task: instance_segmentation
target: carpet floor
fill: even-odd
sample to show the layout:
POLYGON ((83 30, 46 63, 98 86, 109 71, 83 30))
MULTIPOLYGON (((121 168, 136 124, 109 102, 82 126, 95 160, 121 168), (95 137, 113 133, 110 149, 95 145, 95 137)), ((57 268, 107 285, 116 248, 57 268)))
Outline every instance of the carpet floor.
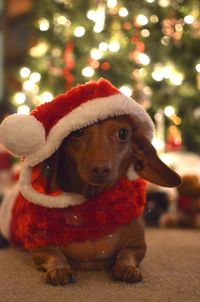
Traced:
POLYGON ((28 253, 11 248, 0 251, 0 301, 3 302, 73 302, 141 302, 145 301, 158 302, 200 302, 200 232, 195 230, 157 229, 151 228, 146 230, 146 236, 148 247, 147 254, 141 265, 144 277, 143 283, 131 285, 112 281, 107 271, 95 272, 77 272, 77 283, 63 287, 55 287, 43 284, 42 274, 34 269, 31 258, 28 253))

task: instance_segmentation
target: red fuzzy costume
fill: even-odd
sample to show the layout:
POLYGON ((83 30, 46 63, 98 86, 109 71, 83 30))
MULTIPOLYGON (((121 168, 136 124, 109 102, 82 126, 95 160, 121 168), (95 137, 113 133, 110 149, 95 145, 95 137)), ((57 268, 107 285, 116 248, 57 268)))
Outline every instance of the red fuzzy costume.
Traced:
POLYGON ((41 207, 29 202, 20 194, 15 203, 13 210, 11 224, 11 243, 22 246, 27 249, 29 249, 51 245, 66 245, 73 241, 82 242, 89 240, 95 240, 100 238, 115 231, 121 226, 129 223, 141 215, 144 209, 146 193, 145 192, 145 181, 139 178, 134 181, 129 181, 125 179, 121 179, 114 187, 101 193, 80 205, 68 207, 63 209, 49 208, 41 207))

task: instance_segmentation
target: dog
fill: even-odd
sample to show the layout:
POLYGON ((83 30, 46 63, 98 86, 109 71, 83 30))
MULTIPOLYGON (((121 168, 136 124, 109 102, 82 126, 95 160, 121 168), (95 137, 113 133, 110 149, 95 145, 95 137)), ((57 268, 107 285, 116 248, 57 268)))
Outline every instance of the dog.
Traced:
MULTIPOLYGON (((155 150, 148 141, 133 124, 127 116, 121 116, 103 121, 86 128, 78 130, 70 134, 64 141, 60 148, 46 164, 49 165, 49 161, 54 161, 54 165, 48 171, 48 185, 50 190, 57 185, 61 186, 65 191, 75 192, 81 194, 89 198, 114 185, 120 179, 125 176, 130 163, 134 161, 137 174, 148 180, 163 186, 176 186, 180 181, 179 177, 159 160, 155 150)), ((90 270, 107 269, 112 267, 112 275, 114 279, 127 282, 138 282, 142 280, 142 275, 138 267, 146 252, 146 245, 144 237, 144 229, 141 217, 128 225, 122 227, 116 232, 110 235, 95 241, 89 241, 82 243, 72 243, 67 246, 58 247, 51 247, 32 250, 32 256, 37 268, 46 272, 45 277, 45 282, 55 285, 59 284, 63 285, 67 283, 75 281, 75 271, 71 268, 86 270, 90 270)))
MULTIPOLYGON (((81 128, 76 129, 64 137, 58 149, 42 162, 40 161, 37 177, 32 172, 32 181, 39 192, 41 197, 41 190, 36 180, 40 178, 44 186, 43 190, 48 194, 53 194, 61 189, 65 192, 71 192, 72 196, 84 196, 88 205, 87 210, 81 209, 81 205, 70 206, 64 214, 60 216, 62 209, 55 210, 39 207, 38 216, 34 213, 31 203, 25 205, 24 217, 25 223, 29 223, 29 214, 26 210, 31 211, 35 219, 34 223, 39 224, 40 231, 36 230, 35 225, 29 226, 28 243, 32 244, 37 236, 37 245, 29 245, 29 249, 37 269, 45 272, 44 276, 46 284, 57 285, 64 285, 76 282, 76 270, 94 270, 109 269, 114 280, 130 283, 140 282, 143 278, 139 266, 146 253, 146 246, 143 221, 140 217, 144 208, 144 181, 139 179, 144 179, 162 186, 172 187, 179 186, 181 182, 180 176, 173 171, 160 160, 154 148, 145 134, 140 123, 128 114, 118 114, 118 116, 107 117, 81 128), (122 198, 133 190, 134 185, 136 190, 135 197, 138 201, 137 215, 130 219, 131 208, 123 207, 123 202, 119 203, 114 198, 122 198), (45 246, 41 243, 48 235, 43 225, 48 226, 55 239, 60 238, 60 244, 49 244, 45 246), (65 232, 62 228, 62 220, 66 224, 72 226, 68 235, 74 234, 73 240, 66 244, 61 242, 65 232), (131 165, 136 174, 134 184, 125 179, 131 165), (103 230, 99 236, 99 227, 93 230, 93 219, 103 225, 103 230), (111 206, 113 211, 106 217, 107 203, 111 206), (93 218, 92 208, 96 206, 96 201, 99 206, 93 218), (49 219, 44 223, 45 215, 51 215, 49 219), (85 215, 89 222, 86 229, 85 222, 85 215), (80 233, 75 232, 77 226, 80 233), (124 210, 127 215, 124 219, 124 210), (112 227, 115 221, 117 226, 112 227), (103 199, 107 202, 101 203, 103 199), (91 235, 90 239, 87 233, 91 235)), ((19 234, 24 232, 23 223, 16 225, 12 225, 13 230, 19 234)), ((20 202, 24 202, 20 194, 14 212, 20 213, 20 202)), ((22 186, 31 175, 23 172, 24 178, 22 186)), ((132 196, 128 202, 133 205, 132 196)), ((51 202, 51 195, 47 202, 51 202)), ((23 193, 27 195, 25 188, 23 193)))

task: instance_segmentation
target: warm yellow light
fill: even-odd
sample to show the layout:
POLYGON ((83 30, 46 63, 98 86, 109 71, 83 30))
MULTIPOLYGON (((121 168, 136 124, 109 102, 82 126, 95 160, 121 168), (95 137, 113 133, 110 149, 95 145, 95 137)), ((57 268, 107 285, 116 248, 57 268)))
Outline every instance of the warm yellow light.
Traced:
POLYGON ((53 94, 50 92, 48 91, 43 92, 40 96, 40 103, 44 103, 49 102, 53 99, 53 94))
POLYGON ((116 41, 112 41, 108 46, 108 47, 111 52, 115 52, 119 51, 120 47, 120 44, 116 41))
POLYGON ((164 114, 168 117, 170 117, 174 115, 175 113, 175 108, 172 106, 166 106, 164 110, 164 114))
POLYGON ((152 142, 152 144, 157 151, 158 152, 160 153, 161 152, 164 150, 165 144, 162 138, 161 138, 154 136, 152 142))
POLYGON ((197 72, 199 72, 200 74, 200 64, 197 64, 195 67, 197 72))
POLYGON ((77 27, 74 31, 74 35, 77 37, 80 37, 84 36, 85 32, 85 28, 82 26, 77 27))
POLYGON ((161 40, 161 44, 165 46, 169 45, 170 39, 170 37, 168 36, 163 36, 161 40))
POLYGON ((150 17, 150 21, 153 23, 158 23, 159 21, 159 19, 157 15, 151 15, 150 17))
POLYGON ((25 67, 22 67, 20 70, 20 75, 22 78, 26 78, 29 77, 30 73, 31 72, 29 68, 25 67))
POLYGON ((60 57, 62 55, 62 51, 61 48, 56 47, 54 48, 53 48, 51 52, 53 57, 60 57))
POLYGON ((20 105, 24 103, 26 99, 26 98, 25 94, 21 92, 17 92, 13 97, 13 100, 15 104, 20 105))
POLYGON ((104 27, 104 23, 102 22, 97 22, 93 28, 94 32, 98 33, 102 32, 104 27))
POLYGON ((91 50, 90 53, 92 59, 97 60, 101 59, 102 55, 101 51, 98 49, 95 48, 91 50))
POLYGON ((107 6, 110 8, 114 8, 117 4, 117 0, 107 0, 107 6))
POLYGON ((37 94, 39 91, 39 86, 35 83, 34 82, 34 87, 32 91, 33 94, 37 94))
POLYGON ((93 31, 97 33, 98 33, 102 32, 104 28, 105 18, 105 6, 102 2, 101 4, 99 4, 96 11, 95 12, 96 16, 94 22, 95 22, 95 26, 93 27, 93 31))
POLYGON ((41 75, 37 72, 33 72, 30 76, 30 80, 35 83, 39 82, 41 78, 41 75))
POLYGON ((128 15, 128 11, 125 7, 121 7, 123 8, 120 8, 119 13, 120 16, 122 17, 126 17, 128 15))
POLYGON ((176 116, 174 116, 173 121, 175 125, 180 125, 182 121, 180 117, 176 116))
POLYGON ((89 10, 87 13, 87 17, 88 19, 93 21, 96 22, 96 11, 92 10, 89 10))
POLYGON ((144 53, 139 53, 137 57, 138 60, 140 64, 144 65, 148 65, 150 63, 150 59, 149 56, 144 53))
POLYGON ((184 17, 184 22, 187 24, 192 24, 194 21, 194 17, 192 15, 188 15, 184 17))
POLYGON ((150 87, 146 86, 143 88, 144 93, 149 96, 153 95, 152 94, 152 91, 150 87))
POLYGON ((140 14, 142 15, 138 15, 136 19, 136 23, 142 26, 149 24, 148 23, 148 18, 144 15, 140 14))
POLYGON ((175 26, 175 30, 178 32, 182 33, 183 32, 183 28, 182 24, 176 24, 175 26))
POLYGON ((170 2, 172 1, 168 0, 158 0, 158 4, 162 7, 166 7, 170 6, 171 3, 170 2))
POLYGON ((151 3, 155 2, 155 0, 146 0, 146 2, 151 3))
POLYGON ((49 22, 47 19, 43 18, 42 18, 38 20, 39 28, 41 31, 47 31, 49 28, 50 27, 49 22))
POLYGON ((29 114, 30 112, 30 108, 26 105, 21 105, 23 106, 19 106, 17 110, 17 114, 29 114))
POLYGON ((67 19, 67 17, 58 13, 56 13, 55 12, 53 21, 54 25, 59 26, 57 25, 62 25, 67 27, 68 29, 71 25, 71 23, 69 19, 67 19))
POLYGON ((29 80, 28 80, 24 82, 23 85, 23 89, 26 91, 30 91, 34 90, 35 83, 29 80))
POLYGON ((32 47, 29 52, 31 56, 36 57, 40 57, 44 55, 47 51, 49 47, 49 45, 45 42, 39 42, 36 46, 32 47))
POLYGON ((154 80, 159 82, 163 80, 163 74, 161 70, 154 70, 151 75, 152 75, 152 77, 154 80))
POLYGON ((125 93, 125 95, 130 97, 131 96, 133 91, 132 90, 129 86, 125 85, 123 87, 122 85, 119 89, 124 95, 125 93))
POLYGON ((163 69, 162 74, 163 72, 163 77, 167 79, 168 79, 172 76, 173 70, 171 66, 165 66, 163 69))
POLYGON ((84 68, 83 68, 81 73, 82 73, 83 76, 88 77, 92 77, 94 74, 94 69, 92 67, 88 66, 84 68))
POLYGON ((161 111, 157 111, 159 112, 155 113, 154 117, 157 123, 158 122, 162 122, 163 120, 163 115, 161 111))
POLYGON ((146 29, 143 29, 141 32, 141 36, 145 38, 150 36, 150 31, 146 29))
POLYGON ((170 78, 170 82, 175 85, 178 86, 180 86, 182 83, 184 77, 183 76, 181 73, 174 73, 176 74, 172 74, 172 76, 170 78))
POLYGON ((105 42, 101 42, 99 45, 99 50, 102 51, 106 51, 108 48, 108 44, 105 42))
POLYGON ((65 16, 61 15, 57 17, 57 23, 60 25, 66 25, 69 21, 65 16))

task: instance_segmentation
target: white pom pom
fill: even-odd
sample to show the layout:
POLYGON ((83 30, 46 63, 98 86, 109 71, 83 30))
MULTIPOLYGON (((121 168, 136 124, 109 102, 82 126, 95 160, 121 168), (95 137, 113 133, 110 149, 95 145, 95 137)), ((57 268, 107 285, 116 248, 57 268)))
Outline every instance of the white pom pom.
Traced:
POLYGON ((0 128, 0 140, 5 147, 11 152, 18 156, 26 156, 37 151, 44 145, 45 141, 45 130, 41 122, 38 121, 34 116, 30 115, 22 115, 14 114, 9 116, 1 123, 0 128))

